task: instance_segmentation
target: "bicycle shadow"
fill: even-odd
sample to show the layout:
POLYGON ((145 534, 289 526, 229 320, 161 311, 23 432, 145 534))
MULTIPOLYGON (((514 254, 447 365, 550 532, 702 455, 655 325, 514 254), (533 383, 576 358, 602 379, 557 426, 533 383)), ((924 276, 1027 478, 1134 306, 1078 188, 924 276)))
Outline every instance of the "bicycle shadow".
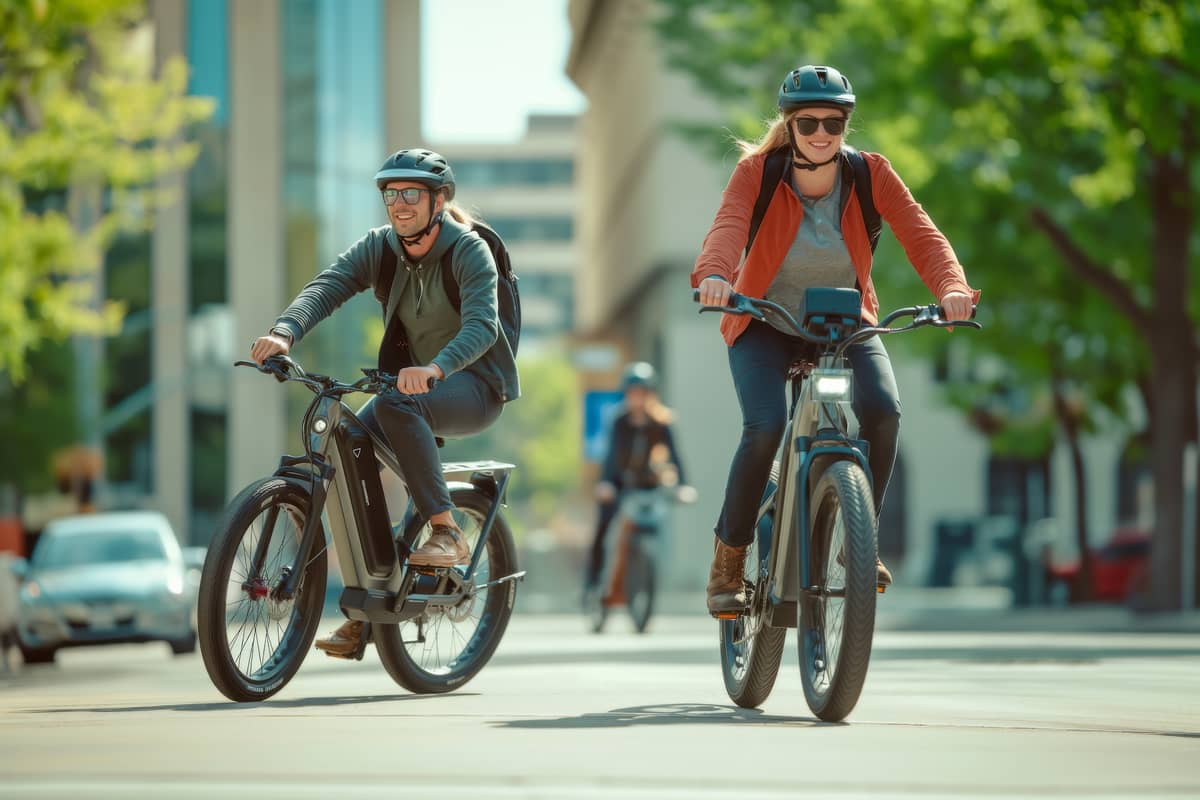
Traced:
MULTIPOLYGON (((232 701, 133 706, 122 707, 116 706, 85 708, 78 707, 66 708, 30 709, 32 713, 52 714, 69 713, 128 713, 162 711, 188 711, 192 712, 217 711, 273 710, 303 708, 326 708, 373 703, 414 701, 432 699, 447 695, 435 695, 400 694, 339 697, 314 697, 279 700, 271 699, 259 702, 236 703, 232 701)), ((478 693, 451 693, 457 697, 478 697, 478 693)))
POLYGON ((764 714, 761 710, 721 705, 690 703, 637 706, 614 709, 607 712, 591 712, 572 717, 521 719, 507 720, 493 723, 493 727, 542 730, 567 729, 615 728, 647 725, 651 726, 709 724, 763 725, 787 727, 818 727, 841 726, 847 723, 829 723, 810 717, 795 717, 764 714))

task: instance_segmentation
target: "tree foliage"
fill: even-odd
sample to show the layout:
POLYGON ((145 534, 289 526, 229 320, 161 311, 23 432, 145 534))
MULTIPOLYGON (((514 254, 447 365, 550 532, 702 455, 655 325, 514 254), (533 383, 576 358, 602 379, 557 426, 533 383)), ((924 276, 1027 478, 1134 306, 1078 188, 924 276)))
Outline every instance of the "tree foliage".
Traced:
POLYGON ((28 353, 46 340, 74 333, 112 333, 120 322, 121 304, 95 302, 95 275, 102 265, 104 253, 118 235, 147 228, 154 209, 171 199, 159 186, 159 178, 191 165, 197 149, 182 138, 187 127, 211 114, 211 100, 186 96, 187 66, 181 58, 172 59, 155 75, 153 28, 144 23, 145 3, 133 0, 8 0, 0 5, 0 254, 0 370, 19 382, 24 376, 28 353))

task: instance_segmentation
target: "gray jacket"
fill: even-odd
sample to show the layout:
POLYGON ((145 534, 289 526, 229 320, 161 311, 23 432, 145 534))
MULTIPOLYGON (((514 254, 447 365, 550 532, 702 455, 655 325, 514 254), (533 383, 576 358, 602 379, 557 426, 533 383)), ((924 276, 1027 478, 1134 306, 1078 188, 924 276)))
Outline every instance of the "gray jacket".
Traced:
MULTIPOLYGON (((462 325, 458 333, 433 360, 447 376, 461 370, 470 371, 483 379, 504 403, 520 396, 519 380, 514 356, 499 324, 497 297, 497 270, 491 251, 478 236, 470 235, 455 247, 451 269, 460 289, 462 325)), ((384 247, 391 247, 397 256, 397 267, 387 302, 384 319, 390 321, 409 278, 409 260, 389 224, 371 230, 304 287, 274 324, 291 332, 295 343, 338 307, 359 292, 374 288, 378 281, 384 247)), ((432 249, 419 261, 424 268, 440 271, 441 255, 470 230, 446 214, 432 249)))

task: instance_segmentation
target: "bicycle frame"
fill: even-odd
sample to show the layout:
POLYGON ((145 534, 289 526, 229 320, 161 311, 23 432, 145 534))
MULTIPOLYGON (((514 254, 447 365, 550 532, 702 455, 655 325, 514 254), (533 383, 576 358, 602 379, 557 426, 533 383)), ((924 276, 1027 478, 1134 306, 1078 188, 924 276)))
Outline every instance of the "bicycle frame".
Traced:
MULTIPOLYGON (((863 440, 849 438, 849 432, 842 427, 842 419, 854 419, 847 400, 827 402, 816 397, 816 383, 807 373, 792 379, 792 413, 780 460, 780 480, 773 496, 763 502, 774 502, 776 510, 769 542, 758 545, 769 579, 765 610, 768 623, 776 627, 796 627, 798 602, 801 595, 822 591, 812 584, 809 545, 810 512, 808 488, 814 465, 820 461, 824 467, 834 459, 852 459, 858 462, 869 477, 867 462, 868 444, 863 440)), ((830 354, 821 356, 818 371, 840 370, 839 357, 830 354)))
MULTIPOLYGON (((271 590, 281 599, 293 598, 299 578, 317 545, 323 512, 328 520, 330 542, 337 553, 344 587, 340 600, 341 609, 350 619, 387 624, 401 622, 421 615, 426 609, 456 606, 473 587, 472 582, 500 506, 505 503, 508 480, 515 465, 492 460, 443 464, 442 469, 449 488, 474 488, 492 499, 470 562, 464 573, 456 568, 406 568, 410 550, 407 539, 412 523, 412 505, 406 490, 402 492, 405 509, 383 509, 384 519, 405 519, 400 539, 393 540, 391 525, 368 524, 360 498, 370 498, 363 479, 362 493, 350 485, 358 454, 344 451, 347 430, 368 435, 380 470, 390 470, 400 486, 404 486, 398 461, 387 442, 372 428, 363 424, 337 393, 319 392, 304 417, 306 456, 283 456, 274 475, 310 494, 311 503, 296 558, 280 585, 271 590)), ((277 514, 275 507, 269 513, 248 575, 259 576, 277 514)), ((523 572, 490 581, 488 587, 523 577, 523 572)))

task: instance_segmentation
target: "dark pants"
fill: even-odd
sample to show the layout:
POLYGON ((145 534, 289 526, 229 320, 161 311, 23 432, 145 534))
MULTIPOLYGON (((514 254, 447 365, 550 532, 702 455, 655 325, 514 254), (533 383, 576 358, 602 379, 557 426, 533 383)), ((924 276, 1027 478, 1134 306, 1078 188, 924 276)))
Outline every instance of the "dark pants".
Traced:
POLYGON ((458 372, 439 382, 432 391, 421 395, 408 395, 395 391, 371 398, 356 414, 364 423, 382 435, 396 455, 402 474, 417 510, 425 518, 454 508, 443 476, 435 437, 458 438, 478 433, 490 426, 500 415, 503 405, 483 380, 468 372, 458 372))
POLYGON ((607 532, 620 506, 620 498, 618 492, 618 498, 612 501, 597 503, 597 523, 594 535, 585 578, 588 585, 593 584, 598 578, 601 567, 603 563, 606 537, 607 532))
MULTIPOLYGON (((765 323, 754 320, 729 349, 730 368, 743 415, 743 433, 731 466, 724 502, 716 529, 717 536, 731 547, 751 543, 757 511, 788 421, 787 370, 794 359, 811 354, 811 346, 803 340, 783 333, 765 323)), ((869 464, 874 490, 876 514, 880 509, 896 456, 901 410, 898 390, 888 355, 878 336, 847 349, 847 357, 854 374, 853 409, 860 423, 860 436, 869 443, 869 464)))

